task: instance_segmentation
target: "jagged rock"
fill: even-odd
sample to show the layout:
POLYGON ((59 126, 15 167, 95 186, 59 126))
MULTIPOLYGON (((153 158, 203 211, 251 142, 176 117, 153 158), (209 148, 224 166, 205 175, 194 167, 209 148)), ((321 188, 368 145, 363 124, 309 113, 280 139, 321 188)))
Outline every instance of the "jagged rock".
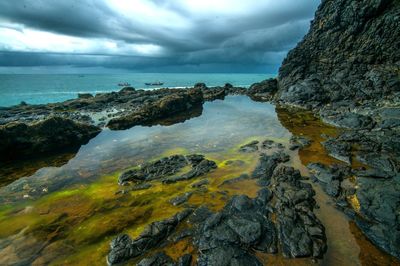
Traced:
MULTIPOLYGON (((187 209, 163 221, 154 222, 147 226, 141 234, 136 239, 132 239, 126 234, 121 235, 112 240, 110 247, 111 249, 107 257, 107 261, 108 265, 114 265, 142 255, 149 250, 157 246, 169 236, 178 225, 181 222, 185 219, 192 213, 192 209, 187 209)), ((152 259, 142 262, 147 263, 153 261, 152 259)), ((162 255, 160 259, 166 259, 162 255)), ((152 264, 142 264, 145 265, 154 265, 152 264)), ((157 257, 154 261, 158 261, 157 257)))
POLYGON ((128 181, 147 181, 157 179, 163 177, 172 175, 178 172, 189 163, 188 162, 184 155, 174 155, 172 156, 163 158, 154 162, 147 163, 137 169, 129 170, 121 174, 118 181, 120 185, 128 181))
POLYGON ((172 259, 172 258, 167 255, 163 252, 159 252, 161 253, 157 253, 151 257, 142 259, 137 265, 138 266, 176 266, 176 265, 172 259))
POLYGON ((300 136, 292 136, 290 140, 290 145, 289 149, 292 150, 301 149, 305 147, 310 145, 311 143, 311 141, 307 138, 300 136))
POLYGON ((208 179, 204 179, 199 181, 191 185, 192 188, 199 188, 205 186, 209 184, 209 180, 208 179))
POLYGON ((241 152, 245 152, 245 153, 249 152, 253 152, 258 151, 258 147, 259 141, 255 140, 256 141, 251 141, 251 142, 240 147, 239 150, 241 152))
POLYGON ((193 178, 201 176, 217 168, 217 166, 215 162, 210 160, 205 159, 198 163, 198 164, 193 166, 193 167, 189 172, 179 176, 170 177, 163 180, 163 183, 167 184, 174 183, 180 181, 193 179, 193 178))
POLYGON ((148 105, 143 108, 128 115, 121 117, 114 118, 109 121, 107 125, 110 129, 117 130, 127 129, 136 125, 143 124, 150 124, 155 121, 181 112, 187 111, 195 107, 203 105, 204 100, 202 91, 199 89, 191 89, 166 96, 155 102, 148 105))
POLYGON ((270 101, 273 97, 278 89, 278 84, 276 79, 269 79, 258 83, 251 85, 247 93, 250 97, 252 99, 256 101, 270 101))
POLYGON ((305 106, 312 104, 319 105, 328 101, 333 102, 349 99, 356 103, 364 100, 375 101, 380 100, 384 97, 398 91, 400 80, 395 66, 400 60, 400 56, 397 49, 400 44, 400 30, 398 26, 398 16, 399 2, 394 0, 381 0, 377 1, 371 0, 358 1, 350 0, 327 0, 322 2, 317 11, 309 32, 297 46, 289 52, 279 71, 279 87, 278 98, 289 103, 295 103, 305 106))
POLYGON ((279 163, 289 161, 290 157, 282 152, 277 152, 272 155, 261 154, 260 157, 258 164, 252 174, 252 178, 256 178, 261 180, 258 181, 264 185, 269 185, 272 174, 275 169, 279 163))
POLYGON ((387 180, 368 178, 358 177, 358 188, 356 193, 360 206, 360 212, 361 218, 355 220, 360 228, 372 242, 394 256, 400 259, 400 228, 399 224, 400 216, 400 177, 398 174, 396 177, 387 180))
POLYGON ((226 185, 228 185, 236 183, 250 178, 251 177, 247 174, 243 174, 238 177, 226 180, 225 180, 218 186, 220 187, 226 185))
POLYGON ((34 156, 51 152, 69 149, 85 144, 99 133, 100 133, 101 129, 95 126, 74 122, 73 120, 55 116, 36 123, 30 124, 15 122, 0 126, 0 159, 7 160, 18 158, 34 156))
POLYGON ((223 100, 227 94, 225 90, 225 88, 221 88, 220 87, 216 88, 207 88, 202 90, 205 102, 206 101, 213 101, 218 99, 223 100))
POLYGON ((328 195, 334 197, 338 197, 341 189, 340 184, 343 179, 344 175, 345 175, 341 169, 333 167, 329 167, 319 163, 310 163, 307 167, 312 175, 312 178, 316 179, 320 183, 322 187, 328 195))
POLYGON ((323 142, 322 143, 325 148, 330 156, 346 163, 351 164, 351 146, 348 142, 344 142, 337 140, 333 138, 329 138, 329 139, 323 142))
POLYGON ((144 182, 163 178, 163 182, 167 184, 183 180, 188 180, 203 175, 216 168, 217 168, 216 162, 205 159, 203 155, 194 154, 185 156, 181 155, 174 155, 169 157, 165 157, 156 161, 147 163, 135 169, 126 171, 119 176, 118 183, 122 185, 128 182, 144 182), (188 172, 179 176, 172 176, 188 165, 192 165, 192 169, 188 172))
POLYGON ((326 252, 326 238, 323 226, 313 212, 315 201, 313 197, 315 194, 310 184, 300 182, 301 178, 300 172, 290 167, 282 166, 275 170, 272 177, 272 181, 275 187, 273 191, 277 199, 276 207, 277 215, 278 233, 282 248, 283 255, 290 258, 311 256, 316 257, 320 257, 326 252))
POLYGON ((188 201, 189 199, 193 194, 193 192, 185 192, 187 193, 183 193, 183 194, 176 197, 170 200, 170 203, 175 206, 181 205, 182 204, 188 201))
POLYGON ((190 266, 192 261, 192 255, 190 254, 186 254, 184 255, 178 259, 178 261, 177 266, 190 266))

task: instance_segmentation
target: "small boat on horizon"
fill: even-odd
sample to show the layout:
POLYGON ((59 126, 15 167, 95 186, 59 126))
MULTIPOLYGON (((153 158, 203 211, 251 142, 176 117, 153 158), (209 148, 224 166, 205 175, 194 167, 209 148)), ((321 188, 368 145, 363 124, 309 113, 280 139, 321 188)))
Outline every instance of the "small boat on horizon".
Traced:
POLYGON ((118 86, 124 87, 131 86, 129 83, 125 82, 126 83, 118 83, 118 86))
POLYGON ((145 83, 145 85, 150 86, 160 86, 164 84, 163 82, 147 82, 149 83, 145 83))

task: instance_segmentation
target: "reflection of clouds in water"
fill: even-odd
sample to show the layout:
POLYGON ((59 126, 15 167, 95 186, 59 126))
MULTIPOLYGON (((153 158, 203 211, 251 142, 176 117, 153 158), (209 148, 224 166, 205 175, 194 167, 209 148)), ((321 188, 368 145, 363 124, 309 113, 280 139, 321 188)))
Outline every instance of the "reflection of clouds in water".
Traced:
POLYGON ((263 136, 271 138, 289 138, 290 134, 280 123, 275 112, 275 108, 272 104, 254 102, 245 96, 229 96, 223 101, 219 100, 205 103, 203 114, 184 122, 169 126, 161 126, 145 127, 139 126, 123 131, 117 131, 105 130, 86 145, 82 147, 74 159, 70 160, 69 163, 60 168, 43 169, 38 171, 34 176, 39 183, 48 182, 59 182, 55 187, 60 187, 77 179, 99 176, 139 164, 153 157, 158 156, 167 151, 179 147, 194 153, 221 152, 235 146, 253 136, 263 136))

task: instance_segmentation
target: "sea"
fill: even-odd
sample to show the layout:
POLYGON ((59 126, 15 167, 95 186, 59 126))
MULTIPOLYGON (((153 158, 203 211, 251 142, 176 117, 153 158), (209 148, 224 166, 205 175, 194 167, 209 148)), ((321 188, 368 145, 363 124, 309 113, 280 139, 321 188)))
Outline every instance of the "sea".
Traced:
POLYGON ((162 88, 180 88, 191 87, 198 82, 204 82, 208 86, 223 86, 226 82, 235 86, 248 87, 252 84, 277 75, 273 74, 263 74, 211 73, 132 73, 130 74, 0 74, 0 106, 5 107, 19 104, 23 101, 29 104, 41 104, 65 101, 66 100, 76 98, 79 93, 89 93, 94 94, 121 90, 119 83, 128 83, 133 87, 137 89, 144 89, 149 90, 158 88, 161 86, 146 86, 145 83, 152 82, 163 82, 162 88))

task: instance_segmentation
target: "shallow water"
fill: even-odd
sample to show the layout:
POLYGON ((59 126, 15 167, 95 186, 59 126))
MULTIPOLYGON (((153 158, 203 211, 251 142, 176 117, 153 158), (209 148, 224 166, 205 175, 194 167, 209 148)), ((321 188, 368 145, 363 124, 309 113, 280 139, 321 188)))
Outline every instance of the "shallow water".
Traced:
MULTIPOLYGON (((138 127, 122 131, 105 130, 81 149, 74 157, 61 167, 47 167, 39 169, 35 174, 20 179, 0 189, 0 265, 22 264, 45 265, 105 265, 105 259, 112 238, 124 231, 134 238, 151 222, 169 217, 184 207, 173 207, 168 200, 186 191, 191 191, 190 185, 202 178, 208 178, 210 182, 207 192, 193 194, 188 203, 196 206, 205 204, 214 210, 220 210, 233 194, 245 194, 253 198, 260 188, 253 179, 230 185, 220 186, 223 181, 253 171, 259 156, 255 153, 239 153, 238 148, 249 141, 270 139, 287 145, 292 134, 302 134, 312 138, 320 138, 321 133, 335 134, 336 130, 320 123, 310 115, 297 116, 283 109, 277 109, 271 104, 254 102, 244 96, 229 96, 223 101, 219 100, 205 103, 202 115, 178 124, 168 126, 138 127), (200 178, 169 185, 164 185, 157 181, 152 182, 153 187, 147 190, 131 192, 123 195, 115 193, 121 188, 117 185, 117 177, 123 171, 148 161, 174 154, 189 154, 194 153, 203 154, 218 164, 218 169, 200 178)), ((328 240, 328 251, 323 260, 316 263, 323 265, 367 265, 371 260, 378 265, 397 263, 371 245, 347 219, 344 215, 334 208, 329 199, 318 186, 314 185, 317 192, 316 200, 320 207, 316 212, 326 228, 328 240), (364 253, 372 254, 366 261, 364 253)), ((290 154, 292 158, 289 164, 301 170, 303 175, 309 175, 303 164, 317 160, 332 161, 318 144, 314 144, 300 152, 295 151, 290 154)), ((284 265, 306 265, 315 264, 309 259, 287 260, 278 255, 258 255, 265 264, 284 265)), ((186 252, 195 252, 189 243, 182 241, 166 248, 166 253, 175 258, 186 252)))

